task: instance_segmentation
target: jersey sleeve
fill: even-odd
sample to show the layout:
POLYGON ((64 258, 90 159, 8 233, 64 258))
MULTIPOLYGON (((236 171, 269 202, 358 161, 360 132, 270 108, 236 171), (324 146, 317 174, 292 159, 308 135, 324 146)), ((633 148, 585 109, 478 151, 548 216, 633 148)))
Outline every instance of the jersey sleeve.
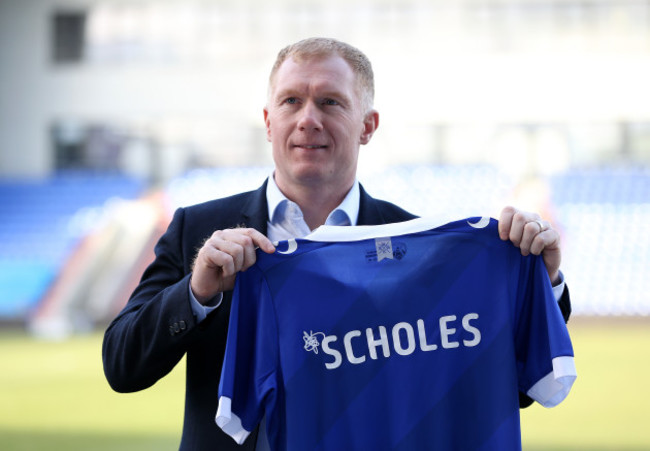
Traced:
POLYGON ((551 285, 541 256, 525 259, 520 276, 520 295, 521 303, 516 332, 516 347, 519 390, 546 407, 554 407, 563 401, 570 391, 576 377, 573 348, 567 328, 553 294, 551 285))
POLYGON ((270 294, 260 270, 255 266, 243 273, 238 274, 232 301, 226 349, 219 388, 219 403, 215 421, 220 428, 234 439, 238 444, 242 444, 262 418, 265 412, 272 408, 277 390, 278 357, 277 348, 277 326, 270 294))

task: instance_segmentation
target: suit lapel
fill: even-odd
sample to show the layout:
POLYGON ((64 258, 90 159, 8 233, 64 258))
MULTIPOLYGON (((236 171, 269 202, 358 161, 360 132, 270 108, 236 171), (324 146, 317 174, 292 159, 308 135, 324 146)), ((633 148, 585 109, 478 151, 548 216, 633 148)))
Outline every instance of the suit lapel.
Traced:
POLYGON ((383 224, 386 222, 383 217, 374 198, 367 194, 367 193, 361 184, 360 187, 360 197, 359 214, 357 222, 358 225, 376 225, 383 224))
POLYGON ((266 179, 261 187, 251 193, 242 207, 241 212, 242 221, 239 225, 256 229, 267 236, 268 210, 266 195, 266 189, 268 181, 266 179))

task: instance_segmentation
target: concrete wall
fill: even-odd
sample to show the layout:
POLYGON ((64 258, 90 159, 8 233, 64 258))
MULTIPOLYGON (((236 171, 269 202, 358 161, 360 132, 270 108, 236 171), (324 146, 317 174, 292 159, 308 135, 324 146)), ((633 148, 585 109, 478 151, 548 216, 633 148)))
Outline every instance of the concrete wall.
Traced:
MULTIPOLYGON (((127 134, 130 141, 120 163, 127 172, 154 171, 167 179, 192 164, 226 166, 270 163, 270 152, 264 137, 262 110, 265 101, 267 74, 277 51, 286 44, 311 35, 327 35, 346 40, 366 51, 375 66, 377 89, 376 105, 381 114, 381 126, 370 147, 362 152, 362 164, 373 165, 431 162, 468 163, 492 158, 491 152, 510 137, 500 135, 504 125, 517 127, 526 137, 530 126, 550 126, 571 154, 569 164, 581 164, 619 151, 618 123, 650 122, 650 31, 648 2, 535 2, 516 0, 495 2, 381 1, 347 0, 303 2, 234 1, 70 0, 0 0, 0 176, 45 176, 55 167, 49 132, 55 122, 72 129, 90 124, 106 124, 127 134), (93 54, 80 64, 54 64, 51 57, 51 15, 56 11, 77 9, 135 11, 135 27, 142 26, 136 18, 155 16, 160 8, 178 15, 177 25, 167 30, 180 47, 169 58, 112 58, 93 54), (573 123, 613 137, 611 146, 601 154, 584 145, 566 128, 573 123), (185 38, 194 44, 182 47, 185 38)), ((539 139, 520 138, 517 145, 534 146, 539 139)))

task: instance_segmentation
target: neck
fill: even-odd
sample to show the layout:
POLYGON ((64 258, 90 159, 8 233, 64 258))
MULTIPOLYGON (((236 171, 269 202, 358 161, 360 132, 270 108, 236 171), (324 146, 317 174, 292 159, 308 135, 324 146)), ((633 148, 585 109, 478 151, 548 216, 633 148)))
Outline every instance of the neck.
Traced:
POLYGON ((303 214, 304 220, 311 230, 312 230, 324 224, 328 216, 343 200, 351 188, 352 184, 342 189, 338 188, 330 189, 322 186, 308 187, 302 186, 298 189, 293 190, 278 186, 285 196, 292 201, 298 204, 303 214))

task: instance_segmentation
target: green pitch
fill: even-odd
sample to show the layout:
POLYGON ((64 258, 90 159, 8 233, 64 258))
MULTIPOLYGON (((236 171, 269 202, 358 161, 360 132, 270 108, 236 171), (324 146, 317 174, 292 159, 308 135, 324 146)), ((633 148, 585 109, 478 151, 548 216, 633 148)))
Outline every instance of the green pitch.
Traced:
POLYGON ((650 318, 591 319, 575 318, 569 322, 569 329, 573 340, 578 378, 570 394, 563 403, 553 409, 546 409, 536 404, 522 411, 522 431, 524 450, 570 450, 601 451, 650 450, 650 424, 648 410, 650 406, 650 318))
MULTIPOLYGON (((101 361, 101 334, 82 336, 61 342, 42 342, 17 333, 0 333, 0 447, 4 450, 172 450, 178 448, 182 419, 184 387, 184 362, 166 378, 148 390, 133 394, 116 394, 109 388, 103 376, 101 361)), ((573 390, 565 402, 556 408, 546 409, 536 404, 522 411, 522 430, 524 449, 536 451, 557 450, 650 450, 650 425, 647 412, 650 407, 650 319, 593 320, 574 318, 570 323, 579 376, 573 390)))
POLYGON ((183 363, 166 378, 148 390, 133 394, 119 394, 112 391, 104 379, 101 358, 101 334, 76 337, 59 343, 39 341, 22 336, 0 336, 0 360, 4 369, 0 373, 0 447, 4 450, 169 450, 178 449, 182 421, 184 385, 183 363))

